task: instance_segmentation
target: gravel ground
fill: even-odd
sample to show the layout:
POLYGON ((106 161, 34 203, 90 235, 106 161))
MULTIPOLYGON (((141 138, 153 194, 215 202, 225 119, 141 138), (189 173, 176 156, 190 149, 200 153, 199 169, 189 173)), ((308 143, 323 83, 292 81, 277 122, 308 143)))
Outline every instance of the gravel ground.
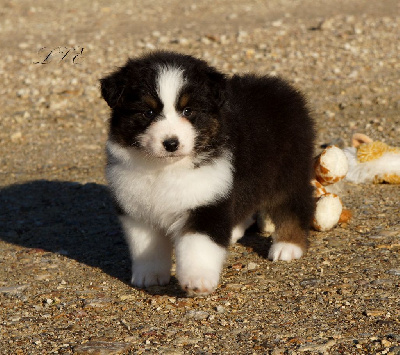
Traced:
POLYGON ((347 143, 354 132, 360 132, 393 145, 400 146, 400 22, 398 1, 290 0, 235 0, 183 2, 177 0, 117 1, 112 6, 106 1, 87 2, 35 0, 1 1, 0 12, 0 128, 0 354, 122 354, 127 353, 214 354, 400 354, 400 236, 399 185, 345 185, 341 194, 344 204, 354 212, 351 222, 324 233, 311 232, 311 249, 303 259, 290 263, 272 263, 266 259, 270 239, 251 231, 231 249, 218 290, 206 298, 185 298, 174 278, 169 286, 138 290, 129 286, 130 260, 106 188, 103 174, 108 108, 99 95, 98 79, 123 64, 126 58, 158 47, 200 56, 228 74, 249 71, 284 76, 308 96, 318 127, 318 145, 340 139, 347 143))

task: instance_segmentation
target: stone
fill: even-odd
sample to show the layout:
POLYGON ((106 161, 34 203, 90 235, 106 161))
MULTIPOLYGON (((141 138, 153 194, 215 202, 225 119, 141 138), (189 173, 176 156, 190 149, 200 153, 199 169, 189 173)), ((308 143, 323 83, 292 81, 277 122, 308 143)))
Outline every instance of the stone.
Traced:
POLYGON ((79 345, 74 348, 74 354, 81 355, 92 354, 99 355, 103 355, 122 354, 127 352, 131 347, 131 343, 119 342, 97 341, 89 341, 89 342, 79 345))
POLYGON ((191 310, 187 312, 186 315, 189 318, 193 318, 197 320, 201 320, 206 319, 209 317, 209 313, 204 311, 199 311, 191 310))
POLYGON ((22 137, 22 132, 20 131, 18 131, 14 133, 10 136, 12 142, 15 143, 20 141, 22 137))
POLYGON ((216 311, 219 313, 224 313, 225 312, 225 308, 223 306, 219 305, 216 307, 216 311))
POLYGON ((383 310, 368 310, 364 313, 368 316, 371 317, 376 317, 384 315, 387 312, 383 310))
POLYGON ((331 339, 326 342, 322 344, 317 344, 313 343, 304 345, 299 348, 298 350, 301 352, 323 353, 326 353, 329 349, 331 347, 336 344, 336 341, 333 339, 331 339))
POLYGON ((314 286, 322 282, 321 281, 320 279, 309 278, 311 279, 305 279, 300 282, 300 285, 304 287, 307 286, 314 286))
POLYGON ((247 267, 249 271, 250 270, 255 270, 258 266, 259 265, 253 262, 250 262, 247 267))
POLYGON ((16 294, 21 292, 25 290, 29 285, 25 284, 26 285, 20 285, 10 286, 0 287, 0 293, 12 294, 16 294))

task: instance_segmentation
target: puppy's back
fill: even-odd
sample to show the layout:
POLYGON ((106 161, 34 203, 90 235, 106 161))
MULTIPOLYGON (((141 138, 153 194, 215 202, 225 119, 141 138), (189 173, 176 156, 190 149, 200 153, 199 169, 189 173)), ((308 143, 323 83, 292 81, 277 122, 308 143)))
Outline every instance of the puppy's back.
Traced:
MULTIPOLYGON (((240 195, 234 200, 252 202, 251 195, 256 199, 260 195, 265 199, 273 200, 279 196, 311 195, 310 181, 312 174, 312 168, 314 140, 314 125, 303 96, 287 82, 277 77, 245 75, 234 76, 228 81, 227 90, 228 126, 234 152, 235 183, 236 187, 234 191, 240 195)), ((237 204, 236 208, 241 209, 245 208, 242 202, 237 204)))

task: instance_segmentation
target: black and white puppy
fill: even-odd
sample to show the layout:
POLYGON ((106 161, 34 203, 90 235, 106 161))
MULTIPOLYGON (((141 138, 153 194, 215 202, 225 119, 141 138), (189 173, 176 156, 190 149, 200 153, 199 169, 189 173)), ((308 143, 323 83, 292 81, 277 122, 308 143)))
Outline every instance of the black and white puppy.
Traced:
POLYGON ((241 238, 258 210, 267 210, 276 228, 269 256, 274 260, 290 260, 300 258, 307 248, 307 234, 314 210, 311 184, 314 132, 313 124, 302 95, 281 79, 274 77, 248 75, 227 77, 201 60, 185 55, 169 52, 155 52, 136 59, 131 59, 120 69, 101 80, 101 94, 112 110, 107 148, 108 160, 106 174, 120 217, 132 259, 132 284, 139 287, 168 284, 170 278, 172 249, 174 245, 176 260, 176 276, 182 288, 191 294, 208 294, 217 287, 229 244, 241 238))

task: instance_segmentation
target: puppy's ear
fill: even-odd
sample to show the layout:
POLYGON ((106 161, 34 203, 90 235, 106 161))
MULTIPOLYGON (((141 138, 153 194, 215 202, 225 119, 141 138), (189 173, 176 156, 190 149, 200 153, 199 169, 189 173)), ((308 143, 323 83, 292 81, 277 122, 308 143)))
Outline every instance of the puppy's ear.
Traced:
POLYGON ((226 97, 226 83, 227 79, 226 79, 225 75, 213 69, 208 72, 208 76, 210 81, 211 86, 210 86, 213 94, 219 107, 220 107, 224 104, 226 97))
POLYGON ((120 70, 104 78, 100 79, 101 89, 101 94, 104 99, 111 108, 114 108, 122 104, 122 96, 125 89, 126 84, 126 80, 125 76, 120 70))

